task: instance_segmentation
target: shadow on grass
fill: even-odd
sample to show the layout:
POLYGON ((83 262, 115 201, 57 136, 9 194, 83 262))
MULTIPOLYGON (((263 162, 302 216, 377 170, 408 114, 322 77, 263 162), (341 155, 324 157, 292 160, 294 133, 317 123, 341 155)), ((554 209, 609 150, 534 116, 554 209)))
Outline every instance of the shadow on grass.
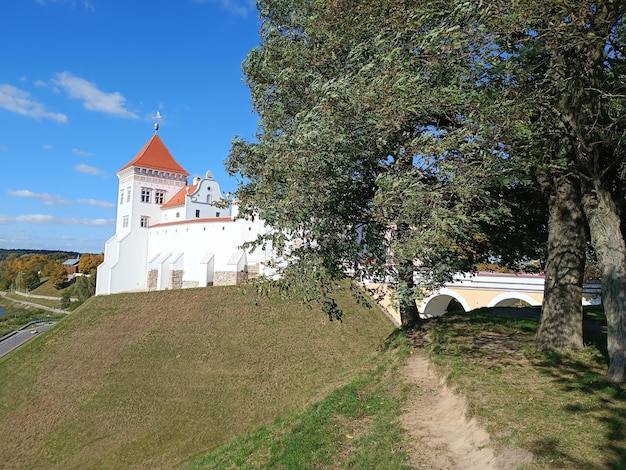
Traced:
POLYGON ((449 355, 471 356, 476 360, 492 360, 495 356, 499 364, 506 362, 511 355, 507 354, 494 355, 493 347, 488 350, 477 348, 476 338, 483 337, 492 342, 507 338, 520 339, 517 344, 526 350, 535 372, 549 378, 555 388, 554 392, 563 395, 563 400, 554 400, 571 424, 571 429, 563 439, 585 439, 583 430, 592 431, 593 439, 587 434, 586 450, 580 453, 570 452, 559 436, 547 436, 537 435, 529 441, 528 449, 534 454, 554 463, 568 468, 603 469, 626 469, 626 388, 607 382, 606 377, 608 358, 606 347, 606 334, 601 327, 601 322, 594 318, 591 330, 585 324, 584 337, 585 350, 570 354, 561 354, 551 351, 533 354, 532 339, 538 327, 538 312, 507 309, 481 309, 470 312, 441 317, 433 321, 430 327, 433 353, 437 354, 440 350, 449 355), (585 459, 589 452, 597 453, 595 458, 585 459), (484 358, 477 359, 481 354, 485 354, 484 358), (576 429, 581 431, 578 435, 576 429))
MULTIPOLYGON (((588 401, 583 404, 577 402, 568 404, 563 409, 574 417, 584 414, 592 417, 600 428, 604 429, 604 440, 599 450, 606 454, 606 463, 600 468, 622 469, 626 468, 626 391, 622 386, 609 383, 604 374, 597 371, 601 370, 606 371, 606 335, 594 333, 588 337, 592 342, 589 347, 593 348, 597 341, 605 347, 597 348, 603 355, 594 355, 591 361, 580 360, 573 356, 564 355, 551 351, 540 353, 541 360, 534 364, 541 373, 552 378, 564 393, 576 392, 587 397, 588 401)), ((537 440, 538 451, 549 451, 550 443, 537 440)), ((587 463, 581 462, 574 462, 582 468, 589 468, 587 463)), ((553 452, 558 454, 557 450, 553 448, 553 452)))

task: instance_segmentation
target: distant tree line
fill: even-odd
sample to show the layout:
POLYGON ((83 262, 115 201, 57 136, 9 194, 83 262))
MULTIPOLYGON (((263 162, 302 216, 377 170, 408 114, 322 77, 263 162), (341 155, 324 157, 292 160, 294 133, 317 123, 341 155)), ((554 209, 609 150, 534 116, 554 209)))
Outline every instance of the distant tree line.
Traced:
MULTIPOLYGON (((27 291, 35 289, 43 282, 48 280, 59 289, 67 286, 68 278, 68 273, 62 264, 68 259, 74 259, 80 255, 74 252, 58 252, 39 250, 27 253, 23 250, 0 250, 0 290, 6 291, 10 290, 27 291)), ((103 261, 103 254, 81 254, 78 265, 78 273, 84 275, 75 277, 74 295, 83 301, 95 293, 95 282, 97 266, 103 261)))
POLYGON ((54 258, 57 257, 60 259, 67 259, 74 258, 78 257, 79 253, 78 252, 50 250, 19 249, 4 249, 0 248, 0 261, 4 261, 25 255, 29 255, 33 254, 40 255, 47 255, 54 258))

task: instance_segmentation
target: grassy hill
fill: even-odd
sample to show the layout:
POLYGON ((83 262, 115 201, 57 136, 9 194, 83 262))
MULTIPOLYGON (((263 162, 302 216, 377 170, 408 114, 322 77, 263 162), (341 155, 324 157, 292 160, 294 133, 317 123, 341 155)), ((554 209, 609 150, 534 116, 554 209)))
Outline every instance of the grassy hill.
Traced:
POLYGON ((283 415, 303 408, 351 379, 366 366, 394 327, 377 309, 355 305, 347 291, 340 301, 345 310, 345 322, 330 322, 320 311, 274 299, 256 299, 232 287, 115 295, 93 298, 49 331, 0 361, 0 424, 4 437, 0 452, 0 461, 5 468, 179 468, 214 448, 283 415))
POLYGON ((63 292, 73 284, 68 284, 61 288, 57 288, 51 281, 46 280, 34 289, 29 292, 32 294, 50 296, 58 297, 61 298, 63 292))

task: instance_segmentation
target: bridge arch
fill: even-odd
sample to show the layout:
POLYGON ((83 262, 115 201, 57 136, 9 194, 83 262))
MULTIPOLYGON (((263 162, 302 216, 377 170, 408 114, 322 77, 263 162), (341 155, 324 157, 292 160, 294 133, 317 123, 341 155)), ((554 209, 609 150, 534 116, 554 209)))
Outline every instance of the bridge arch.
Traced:
POLYGON ((467 313, 471 309, 467 301, 459 294, 453 290, 447 288, 443 288, 432 295, 424 299, 422 302, 420 310, 421 315, 428 318, 433 317, 440 316, 446 313, 451 301, 457 301, 467 313))
POLYGON ((517 302, 521 300, 521 301, 525 302, 531 306, 537 306, 542 305, 536 300, 529 296, 529 295, 513 291, 509 292, 505 292, 495 297, 488 303, 487 307, 514 307, 517 302))

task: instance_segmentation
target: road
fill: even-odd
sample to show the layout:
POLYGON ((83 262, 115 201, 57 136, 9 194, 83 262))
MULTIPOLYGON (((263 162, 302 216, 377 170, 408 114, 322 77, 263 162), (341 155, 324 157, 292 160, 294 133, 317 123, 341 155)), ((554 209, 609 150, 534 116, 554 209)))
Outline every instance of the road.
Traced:
POLYGON ((54 322, 45 322, 17 332, 12 336, 0 342, 0 358, 13 350, 18 347, 54 326, 54 322))

